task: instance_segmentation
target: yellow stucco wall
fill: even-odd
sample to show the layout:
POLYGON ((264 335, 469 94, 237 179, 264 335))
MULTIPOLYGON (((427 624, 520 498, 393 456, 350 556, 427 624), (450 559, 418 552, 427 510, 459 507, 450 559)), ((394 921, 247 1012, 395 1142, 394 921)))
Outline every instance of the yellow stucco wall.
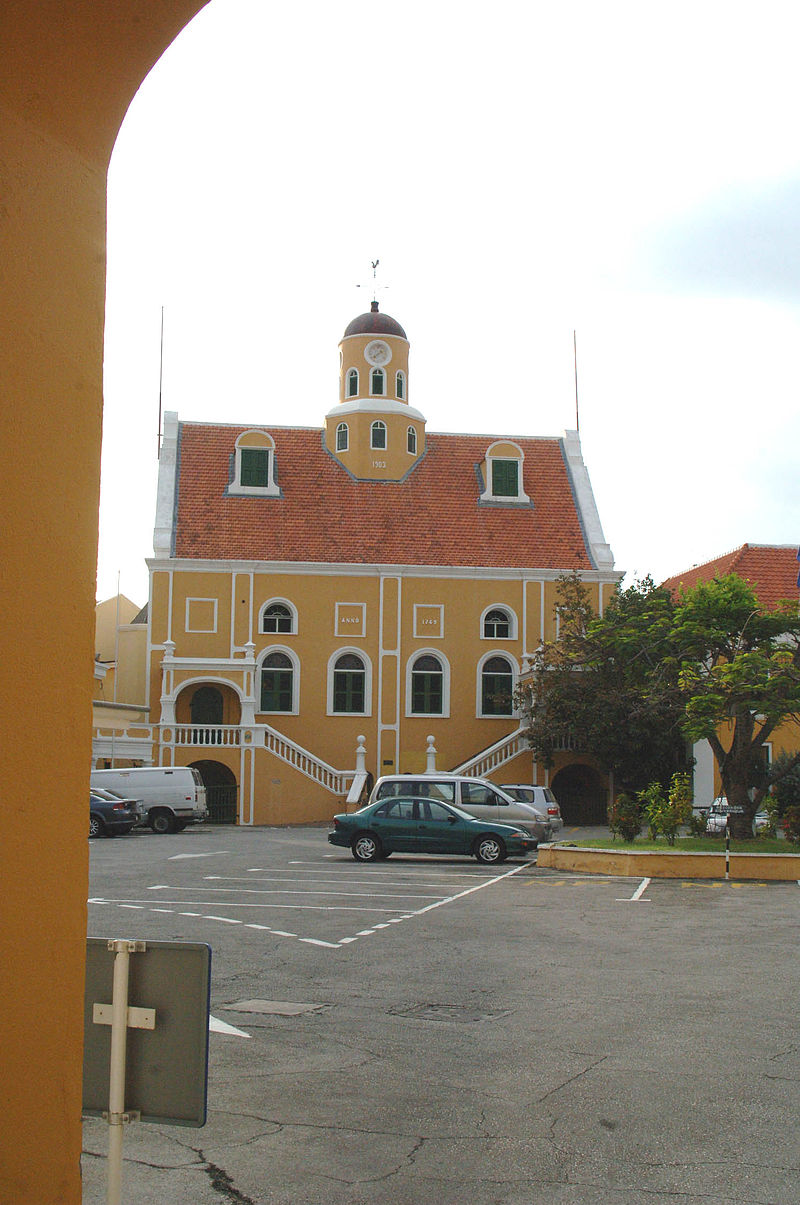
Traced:
POLYGON ((87 883, 86 805, 89 767, 102 386, 106 169, 117 131, 136 87, 163 50, 201 5, 194 0, 70 0, 5 0, 0 16, 3 69, 0 75, 0 119, 3 147, 2 275, 5 302, 0 351, 4 396, 0 416, 0 470, 4 482, 0 558, 6 576, 2 635, 4 779, 1 825, 3 904, 0 999, 2 1006, 0 1199, 16 1205, 71 1205, 80 1201, 82 1026, 87 883), (34 664, 58 667, 58 723, 49 726, 47 756, 43 759, 40 717, 53 714, 53 674, 31 672, 34 664), (55 781, 61 814, 58 825, 41 824, 41 800, 52 798, 55 781), (53 607, 53 583, 58 585, 58 607, 53 607))
MULTIPOLYGON (((191 695, 200 683, 217 683, 226 699, 223 724, 253 723, 239 718, 231 699, 247 699, 254 670, 244 659, 248 643, 254 652, 256 703, 253 732, 237 749, 170 747, 171 729, 157 758, 187 764, 205 758, 222 761, 232 769, 240 788, 240 817, 261 824, 326 820, 342 801, 265 749, 262 726, 270 726, 338 771, 353 770, 358 736, 366 737, 366 768, 374 775, 425 770, 428 735, 433 735, 440 771, 456 767, 519 727, 516 716, 479 716, 480 665, 490 655, 504 654, 519 671, 524 657, 553 626, 558 583, 546 576, 532 581, 477 574, 379 573, 369 566, 268 572, 242 564, 225 569, 180 561, 168 571, 157 568, 152 572, 150 714, 154 725, 161 720, 162 695, 174 698, 174 725, 189 725, 191 695), (363 654, 371 667, 371 702, 365 714, 335 715, 329 711, 328 686, 332 659, 348 649, 363 654), (449 668, 449 707, 443 715, 410 715, 409 665, 425 650, 441 656, 449 668), (296 712, 261 713, 257 666, 268 651, 281 651, 293 659, 300 672, 296 712), (283 600, 297 616, 291 633, 260 631, 264 605, 283 600), (482 620, 488 609, 500 604, 516 616, 510 638, 484 638, 482 620), (161 670, 166 648, 170 650, 166 681, 161 670)), ((543 781, 527 751, 495 772, 496 781, 543 781)), ((598 584, 592 583, 594 602, 599 603, 598 584)), ((559 765, 575 759, 561 754, 559 765)))

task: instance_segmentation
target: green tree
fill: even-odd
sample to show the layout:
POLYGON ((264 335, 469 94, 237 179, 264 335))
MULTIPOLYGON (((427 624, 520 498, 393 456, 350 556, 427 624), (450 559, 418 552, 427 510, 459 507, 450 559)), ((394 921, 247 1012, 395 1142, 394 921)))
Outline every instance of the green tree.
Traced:
POLYGON ((684 714, 683 695, 679 681, 680 663, 672 635, 676 602, 669 591, 656 586, 649 577, 624 590, 618 589, 600 617, 593 613, 587 589, 577 574, 561 576, 558 585, 559 636, 555 641, 544 643, 533 657, 530 676, 520 690, 517 702, 526 718, 530 743, 537 760, 552 767, 556 752, 567 746, 591 753, 606 770, 613 772, 617 786, 633 794, 655 780, 668 784, 673 773, 686 768, 686 743, 681 727, 684 714))
POLYGON ((767 767, 764 747, 776 728, 785 723, 800 723, 800 620, 796 602, 779 603, 773 610, 760 605, 753 587, 734 574, 701 583, 682 593, 675 608, 672 635, 680 655, 679 683, 685 699, 684 734, 692 741, 708 740, 714 755, 728 803, 741 811, 730 818, 734 835, 744 837, 752 833, 752 820, 766 793, 800 762, 800 754, 767 767))

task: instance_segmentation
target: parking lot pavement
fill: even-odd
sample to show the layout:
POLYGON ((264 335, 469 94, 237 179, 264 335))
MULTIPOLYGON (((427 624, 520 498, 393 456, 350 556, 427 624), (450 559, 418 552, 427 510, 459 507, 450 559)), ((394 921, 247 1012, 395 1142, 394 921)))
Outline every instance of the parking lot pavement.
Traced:
MULTIPOLYGON (((795 1038, 797 885, 721 884, 566 875, 513 862, 493 871, 464 859, 404 858, 367 868, 325 845, 325 829, 217 830, 92 842, 90 934, 209 942, 212 946, 212 1013, 222 1025, 211 1033, 208 1123, 201 1129, 135 1124, 125 1129, 124 1199, 134 1203, 277 1205, 529 1205, 632 1205, 674 1199, 684 1205, 784 1205, 800 1198, 800 1172, 793 1124, 800 1102, 800 1056, 795 1038)), ((94 1118, 85 1124, 84 1204, 105 1201, 106 1126, 94 1118)))

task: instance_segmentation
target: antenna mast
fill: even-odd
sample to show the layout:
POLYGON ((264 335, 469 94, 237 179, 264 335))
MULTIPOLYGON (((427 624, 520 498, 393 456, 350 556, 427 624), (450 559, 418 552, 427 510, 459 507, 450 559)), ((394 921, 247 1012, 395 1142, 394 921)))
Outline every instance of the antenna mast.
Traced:
POLYGON ((162 304, 161 311, 160 352, 159 385, 158 427, 157 444, 157 459, 160 459, 161 442, 162 434, 162 394, 163 372, 163 353, 164 331, 164 307, 162 304))
POLYGON ((576 430, 579 434, 579 409, 578 386, 577 350, 576 331, 574 328, 573 333, 574 370, 575 392, 575 404, 576 430))

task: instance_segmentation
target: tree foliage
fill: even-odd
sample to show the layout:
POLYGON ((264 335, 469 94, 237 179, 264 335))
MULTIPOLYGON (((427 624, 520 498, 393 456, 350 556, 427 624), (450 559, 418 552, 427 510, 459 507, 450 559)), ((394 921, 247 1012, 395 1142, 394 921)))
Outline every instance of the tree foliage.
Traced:
POLYGON ((648 577, 615 594, 600 617, 592 613, 586 588, 575 573, 559 580, 559 632, 557 640, 543 644, 532 659, 530 678, 521 689, 519 703, 527 718, 530 743, 537 759, 552 767, 557 750, 568 747, 592 754, 626 791, 639 792, 655 781, 666 787, 673 774, 687 768, 687 742, 709 741, 729 803, 743 810, 732 822, 736 833, 746 834, 767 791, 800 764, 800 755, 767 766, 763 747, 780 724, 800 721, 800 621, 796 605, 788 602, 771 609, 761 606, 752 587, 735 575, 712 579, 683 592, 678 599, 648 577))
POLYGON ((691 741, 707 740, 712 748, 729 804, 742 809, 741 818, 734 817, 732 827, 737 835, 750 833, 753 817, 768 790, 798 765, 800 755, 766 765, 765 745, 777 727, 787 722, 800 723, 800 621, 796 604, 788 601, 772 609, 761 606, 753 587, 734 574, 699 584, 683 593, 676 607, 674 633, 680 650, 681 666, 679 680, 685 699, 684 731, 691 741))
POLYGON ((543 644, 532 659, 530 678, 521 690, 519 699, 528 723, 528 733, 535 758, 552 767, 556 753, 564 746, 592 754, 606 770, 613 772, 617 786, 633 794, 655 780, 668 783, 673 773, 686 767, 686 744, 681 729, 683 702, 678 677, 680 668, 671 639, 675 607, 673 595, 647 578, 615 593, 601 617, 593 613, 587 588, 575 573, 559 579, 559 638, 543 644))

